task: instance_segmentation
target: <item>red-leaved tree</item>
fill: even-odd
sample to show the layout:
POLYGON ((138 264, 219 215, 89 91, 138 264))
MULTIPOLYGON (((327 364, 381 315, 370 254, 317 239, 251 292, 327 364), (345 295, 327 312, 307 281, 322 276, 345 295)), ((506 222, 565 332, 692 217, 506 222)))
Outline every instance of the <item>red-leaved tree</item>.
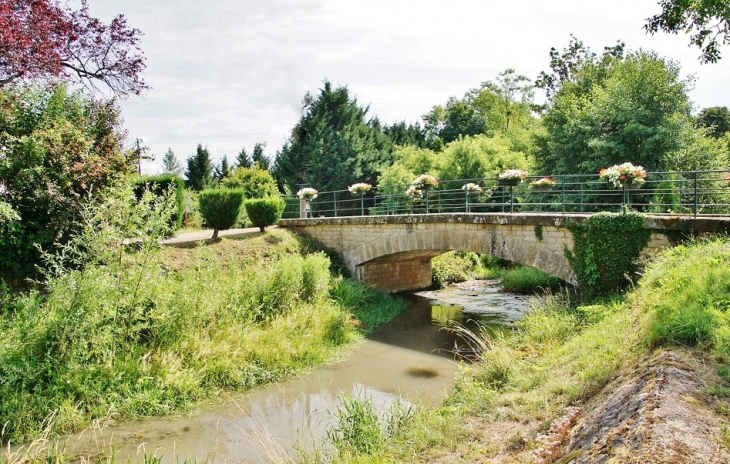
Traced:
POLYGON ((128 27, 124 15, 117 15, 109 25, 89 15, 88 6, 85 0, 79 10, 73 10, 55 0, 0 0, 0 87, 19 81, 42 78, 60 78, 82 85, 92 91, 108 89, 116 96, 138 95, 148 88, 140 75, 145 68, 145 59, 138 45, 141 31, 128 27))

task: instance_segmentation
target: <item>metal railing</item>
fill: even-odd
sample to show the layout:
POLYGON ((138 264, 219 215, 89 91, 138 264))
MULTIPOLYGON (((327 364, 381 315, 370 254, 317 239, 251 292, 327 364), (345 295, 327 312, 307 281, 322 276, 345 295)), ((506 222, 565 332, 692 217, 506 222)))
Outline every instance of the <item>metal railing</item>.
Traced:
MULTIPOLYGON (((509 213, 518 212, 550 212, 555 213, 619 211, 624 207, 647 213, 681 215, 730 215, 730 170, 709 171, 651 172, 643 185, 628 185, 616 188, 595 174, 550 176, 557 184, 551 187, 535 187, 529 183, 544 176, 533 176, 516 185, 503 185, 503 181, 495 178, 448 180, 442 180, 437 188, 424 190, 421 197, 411 198, 404 193, 410 185, 382 186, 372 189, 362 197, 352 195, 346 190, 319 192, 318 197, 310 201, 310 217, 330 217, 468 212, 474 213, 491 212, 509 213), (482 188, 482 192, 465 192, 461 187, 468 183, 476 183, 482 188)), ((296 197, 285 197, 286 207, 282 218, 300 218, 300 199, 296 197)))

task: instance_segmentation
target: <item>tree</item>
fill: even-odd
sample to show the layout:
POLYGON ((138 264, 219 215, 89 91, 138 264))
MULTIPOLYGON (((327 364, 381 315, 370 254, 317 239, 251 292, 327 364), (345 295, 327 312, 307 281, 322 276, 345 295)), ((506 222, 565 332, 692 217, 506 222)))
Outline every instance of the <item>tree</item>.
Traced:
POLYGON ((256 143, 253 149, 252 158, 252 162, 254 166, 258 165, 259 168, 265 170, 269 170, 270 166, 269 158, 265 156, 264 151, 265 144, 256 143))
POLYGON ((727 0, 660 0, 662 12, 647 19, 644 27, 647 32, 654 34, 660 31, 667 33, 677 34, 681 31, 688 33, 693 32, 690 38, 690 46, 695 45, 701 49, 700 59, 701 63, 715 63, 721 58, 719 49, 720 41, 724 44, 730 43, 730 7, 727 0))
POLYGON ((709 128, 708 135, 715 138, 720 138, 730 131, 730 110, 726 107, 710 107, 702 110, 697 117, 696 124, 699 127, 704 127, 709 128))
POLYGON ((281 198, 267 198, 265 199, 258 199, 246 200, 244 203, 245 210, 249 219, 254 226, 259 227, 261 233, 265 233, 265 227, 276 224, 280 219, 286 204, 281 198))
POLYGON ((227 158, 225 154, 221 160, 220 165, 215 167, 213 177, 219 182, 228 175, 230 171, 227 158))
POLYGON ((123 130, 120 109, 114 100, 91 99, 77 93, 69 94, 65 84, 51 86, 34 86, 0 89, 0 204, 7 203, 20 219, 9 224, 9 229, 0 235, 0 278, 19 281, 33 273, 36 265, 40 264, 40 249, 52 252, 57 246, 65 243, 71 233, 78 228, 81 212, 91 202, 99 201, 105 192, 122 176, 133 172, 137 161, 132 154, 123 152, 122 145, 127 132, 123 130))
POLYGON ((343 189, 355 182, 365 182, 374 183, 379 170, 391 164, 392 158, 390 149, 391 143, 376 124, 374 119, 366 121, 367 107, 360 107, 355 98, 350 98, 347 87, 333 88, 330 82, 325 81, 324 87, 316 98, 308 92, 304 98, 304 114, 293 130, 289 139, 277 154, 274 170, 276 179, 287 189, 295 193, 302 184, 314 186, 321 191, 343 189))
POLYGON ((685 82, 680 80, 680 67, 675 63, 661 58, 654 52, 637 51, 628 53, 626 57, 607 49, 600 59, 589 53, 580 53, 594 58, 577 60, 575 66, 569 65, 570 75, 555 86, 556 92, 551 98, 543 122, 546 132, 538 141, 539 148, 536 157, 540 171, 546 174, 596 173, 603 167, 628 161, 644 166, 649 172, 669 169, 669 158, 680 146, 678 135, 685 119, 689 118, 690 103, 685 82))
POLYGON ((251 168, 254 166, 248 154, 243 147, 237 155, 236 159, 234 163, 234 167, 251 168))
POLYGON ((234 189, 239 189, 243 191, 245 199, 254 199, 271 197, 275 197, 280 194, 275 181, 269 171, 255 167, 253 168, 235 168, 223 179, 221 183, 223 187, 234 189))
POLYGON ((79 11, 61 7, 53 0, 0 0, 0 87, 14 82, 43 78, 61 78, 94 91, 100 90, 100 85, 107 88, 116 96, 138 95, 148 87, 139 75, 146 68, 144 56, 137 45, 142 34, 138 29, 128 27, 124 15, 118 15, 107 25, 89 15, 88 4, 83 0, 79 11))
POLYGON ((426 135, 425 131, 417 121, 415 124, 408 124, 404 121, 400 121, 389 126, 385 125, 382 129, 383 134, 389 138, 393 144, 399 146, 414 145, 422 148, 426 146, 426 135))
POLYGON ((511 150, 509 140, 502 136, 488 137, 482 134, 474 137, 465 137, 451 143, 442 152, 443 165, 439 172, 439 179, 443 180, 454 179, 464 179, 495 178, 501 173, 508 169, 530 169, 530 163, 526 154, 511 150))
POLYGON ((163 172, 176 175, 181 175, 183 171, 182 166, 174 153, 169 147, 162 160, 163 166, 163 172))
POLYGON ((242 190, 230 189, 209 189, 200 193, 198 198, 199 202, 199 209, 204 220, 207 226, 214 229, 212 239, 216 239, 220 230, 226 230, 232 228, 236 223, 239 217, 244 198, 242 190))
POLYGON ((203 148, 199 143, 196 149, 196 153, 187 159, 187 168, 185 175, 187 179, 186 186, 196 191, 201 191, 214 185, 214 180, 212 176, 213 166, 210 158, 210 154, 207 148, 203 148))

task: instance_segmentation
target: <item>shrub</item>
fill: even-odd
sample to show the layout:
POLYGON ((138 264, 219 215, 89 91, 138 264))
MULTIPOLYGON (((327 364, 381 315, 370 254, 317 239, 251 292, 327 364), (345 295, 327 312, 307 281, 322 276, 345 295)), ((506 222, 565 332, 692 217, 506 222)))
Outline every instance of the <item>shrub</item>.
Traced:
POLYGON ((280 195, 275 181, 269 171, 256 168, 247 168, 239 167, 230 172, 221 182, 223 187, 235 189, 243 189, 244 199, 252 199, 265 198, 280 195))
POLYGON ((132 181, 132 185, 135 196, 138 200, 142 198, 144 191, 148 190, 156 196, 165 196, 170 190, 174 190, 174 195, 176 208, 171 217, 171 227, 175 230, 182 228, 185 209, 184 198, 184 181, 181 177, 171 174, 164 174, 156 176, 142 176, 137 178, 132 181))
POLYGON ((517 293, 528 294, 551 289, 558 290, 562 284, 559 279, 544 272, 534 268, 524 266, 507 271, 502 275, 502 283, 505 291, 517 293))
POLYGON ((275 224, 280 219, 286 203, 281 198, 270 198, 268 199, 259 199, 247 200, 244 204, 245 210, 250 220, 254 226, 258 227, 262 233, 265 232, 265 227, 275 224))
POLYGON ((204 219, 207 226, 214 229, 213 239, 217 238, 219 230, 228 230, 235 225, 241 211, 241 206, 243 202, 243 191, 238 189, 212 189, 201 192, 199 196, 199 206, 201 214, 204 219))
POLYGON ((465 281, 473 278, 473 273, 480 263, 479 256, 475 253, 456 251, 443 254, 433 259, 432 275, 434 287, 442 288, 452 283, 465 281))

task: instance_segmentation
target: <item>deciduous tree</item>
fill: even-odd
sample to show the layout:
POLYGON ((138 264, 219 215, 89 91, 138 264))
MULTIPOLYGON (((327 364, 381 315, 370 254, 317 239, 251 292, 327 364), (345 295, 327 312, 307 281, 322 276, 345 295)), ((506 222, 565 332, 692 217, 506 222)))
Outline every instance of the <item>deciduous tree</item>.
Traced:
POLYGON ((141 33, 138 29, 128 27, 123 15, 116 16, 108 25, 89 15, 87 2, 83 0, 80 9, 74 10, 54 0, 0 0, 0 86, 19 81, 41 78, 62 78, 93 91, 107 89, 117 96, 137 95, 148 88, 140 74, 146 68, 144 56, 138 46, 141 33))

